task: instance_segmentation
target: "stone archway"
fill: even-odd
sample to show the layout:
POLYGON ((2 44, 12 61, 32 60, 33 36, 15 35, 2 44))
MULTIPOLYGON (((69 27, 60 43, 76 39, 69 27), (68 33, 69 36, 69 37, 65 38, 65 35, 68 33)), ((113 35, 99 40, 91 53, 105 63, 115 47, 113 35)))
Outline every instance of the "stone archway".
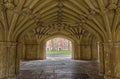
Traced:
MULTIPOLYGON (((119 66, 120 62, 118 61, 119 59, 119 52, 118 47, 119 49, 119 43, 120 39, 118 39, 119 37, 120 32, 119 31, 120 27, 119 22, 120 24, 119 16, 120 18, 120 0, 88 0, 90 1, 84 0, 68 0, 70 1, 64 0, 42 0, 44 1, 38 0, 1 0, 0 3, 0 28, 1 46, 2 44, 0 51, 1 57, 1 61, 2 65, 0 67, 1 71, 0 77, 3 78, 9 78, 14 79, 11 77, 15 77, 16 73, 13 68, 14 67, 16 66, 16 61, 13 63, 10 62, 13 60, 11 57, 14 57, 14 61, 16 58, 16 54, 18 54, 18 52, 16 52, 16 42, 18 42, 17 38, 23 34, 25 34, 27 30, 33 29, 37 26, 42 27, 42 26, 46 26, 48 25, 52 29, 57 27, 59 29, 58 30, 67 28, 72 25, 74 26, 71 30, 72 36, 75 34, 72 32, 78 30, 73 28, 75 28, 81 27, 89 31, 95 35, 100 38, 101 48, 101 52, 103 53, 102 57, 105 58, 103 67, 107 67, 104 70, 107 79, 112 79, 119 78, 120 73, 119 66), (6 60, 1 56, 5 54, 5 56, 11 56, 5 59, 8 59, 6 60), (8 49, 9 46, 10 47, 14 47, 14 43, 15 45, 15 49, 8 49), (4 64, 7 70, 6 72, 3 67, 3 66, 4 64), (111 46, 112 48, 112 55, 111 52, 111 46), (3 53, 7 51, 5 51, 8 50, 7 53, 3 53), (61 27, 61 26, 65 26, 66 27, 61 27), (3 50, 3 47, 5 50, 3 50), (10 67, 7 66, 11 65, 10 66, 10 67), (48 5, 50 6, 45 6, 48 5), (10 53, 11 55, 8 54, 10 53)), ((78 34, 79 35, 81 33, 77 32, 77 34, 75 32, 76 36, 78 34)), ((77 60, 80 57, 76 57, 77 60)), ((40 34, 38 35, 42 34, 44 33, 38 33, 40 34)), ((36 30, 39 31, 39 30, 40 29, 36 30)), ((80 56, 80 54, 77 55, 80 56)))
MULTIPOLYGON (((95 46, 94 43, 93 46, 92 50, 91 47, 92 44, 90 44, 95 42, 96 38, 91 33, 87 32, 83 33, 84 34, 78 33, 77 35, 76 31, 74 34, 76 35, 71 35, 70 33, 71 37, 65 33, 61 31, 56 30, 58 31, 50 35, 49 33, 47 34, 45 34, 42 30, 42 34, 38 34, 38 36, 42 36, 43 34, 44 38, 40 39, 42 38, 37 38, 36 40, 36 38, 34 34, 35 33, 30 32, 32 33, 28 33, 28 35, 23 38, 26 38, 27 41, 26 42, 23 40, 20 41, 24 41, 27 46, 28 54, 29 52, 33 53, 32 52, 35 53, 36 51, 32 51, 30 50, 35 48, 36 49, 37 49, 37 54, 36 52, 35 56, 38 56, 34 58, 37 59, 46 59, 46 50, 45 52, 46 47, 45 44, 46 46, 46 41, 50 40, 51 39, 56 37, 60 37, 65 38, 71 41, 72 41, 73 45, 72 48, 73 46, 73 55, 72 59, 79 60, 92 60, 92 58, 96 57, 90 52, 94 52, 92 51, 97 52, 93 50, 95 46), (81 55, 81 49, 83 50, 87 50, 86 51, 82 51, 82 53, 82 55, 81 55), (37 48, 35 47, 37 46, 37 48), (82 48, 80 47, 84 47, 82 48), (88 52, 90 53, 87 53, 88 52), (83 54, 84 56, 83 55, 82 57, 83 54)), ((80 31, 81 33, 81 30, 78 30, 78 32, 80 31)), ((34 54, 32 54, 33 57, 34 54)), ((23 47, 25 46, 20 46, 23 47)), ((29 58, 31 57, 26 57, 29 58)), ((43 27, 42 29, 44 29, 43 27)), ((75 30, 77 30, 76 28, 75 30)), ((39 32, 41 32, 40 30, 39 32)), ((40 29, 41 31, 41 28, 40 29)))
MULTIPOLYGON (((74 55, 75 55, 74 59, 80 60, 81 58, 79 58, 80 56, 79 56, 80 54, 79 54, 80 53, 79 50, 76 50, 80 48, 80 44, 75 42, 75 40, 73 40, 67 36, 66 36, 62 34, 60 35, 60 33, 59 34, 57 33, 48 37, 47 37, 42 40, 39 41, 39 45, 40 47, 39 48, 40 48, 39 52, 44 52, 39 55, 41 56, 41 60, 43 58, 43 59, 46 59, 44 57, 47 57, 45 56, 45 50, 44 49, 45 49, 45 45, 47 40, 48 40, 56 37, 63 37, 66 38, 74 42, 74 45, 75 47, 74 48, 75 49, 75 52, 74 52, 75 54, 74 55), (78 52, 77 51, 78 51, 78 52)), ((90 41, 90 40, 82 41, 82 45, 84 45, 87 41, 90 41), (85 42, 83 43, 83 42, 85 42)), ((74 72, 77 72, 78 70, 75 70, 73 69, 74 72)), ((87 37, 89 38, 91 36, 89 36, 89 33, 87 37)), ((92 37, 91 40, 93 40, 92 37)), ((89 49, 89 46, 86 49, 88 48, 89 49)), ((83 50, 85 50, 84 48, 83 50)), ((85 38, 83 39, 84 40, 85 38)), ((89 67, 88 70, 89 70, 89 67)), ((87 34, 86 35, 87 35, 87 34)), ((86 37, 86 36, 85 36, 86 37)), ((94 38, 95 39, 95 38, 94 38)), ((95 41, 95 40, 94 40, 95 41)), ((88 45, 88 44, 87 45, 88 45)), ((78 62, 78 61, 77 61, 78 62)), ((38 62, 37 62, 38 63, 38 62)), ((53 64, 53 63, 52 64, 53 64)), ((92 66, 92 65, 91 65, 92 66)), ((70 68, 70 67, 69 67, 70 68)), ((84 69, 84 68, 83 68, 84 69)), ((97 73, 98 73, 98 72, 97 73)))
POLYGON ((64 38, 71 41, 72 45, 72 57, 70 58, 74 59, 74 53, 75 55, 74 48, 74 40, 71 38, 63 34, 55 34, 46 38, 42 41, 39 42, 43 44, 42 46, 43 48, 43 52, 42 56, 43 54, 43 59, 46 59, 46 44, 48 40, 59 37, 60 38, 64 38))

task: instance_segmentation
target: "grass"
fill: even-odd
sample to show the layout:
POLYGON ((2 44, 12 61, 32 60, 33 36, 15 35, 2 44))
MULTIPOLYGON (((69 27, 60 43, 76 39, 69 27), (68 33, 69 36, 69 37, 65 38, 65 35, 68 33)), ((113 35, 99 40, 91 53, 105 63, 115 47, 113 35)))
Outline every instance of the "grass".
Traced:
POLYGON ((47 51, 46 54, 71 54, 73 52, 70 50, 59 50, 61 51, 54 50, 50 50, 52 51, 47 51))

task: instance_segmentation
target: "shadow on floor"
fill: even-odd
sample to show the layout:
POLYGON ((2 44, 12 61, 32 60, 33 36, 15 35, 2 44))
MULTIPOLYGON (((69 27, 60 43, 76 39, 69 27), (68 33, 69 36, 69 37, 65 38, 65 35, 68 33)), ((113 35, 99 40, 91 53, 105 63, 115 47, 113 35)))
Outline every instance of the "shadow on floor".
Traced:
POLYGON ((30 62, 25 61, 21 62, 21 66, 20 64, 21 69, 20 73, 17 78, 18 79, 104 79, 103 77, 99 75, 99 63, 96 61, 84 61, 76 60, 72 60, 68 59, 70 60, 44 60, 28 61, 30 62))

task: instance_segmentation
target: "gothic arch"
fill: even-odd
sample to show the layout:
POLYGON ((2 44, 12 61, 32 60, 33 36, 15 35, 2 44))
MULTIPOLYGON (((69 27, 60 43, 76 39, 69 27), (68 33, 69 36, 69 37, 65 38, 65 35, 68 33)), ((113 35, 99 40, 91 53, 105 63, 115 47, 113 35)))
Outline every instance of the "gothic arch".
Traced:
MULTIPOLYGON (((74 43, 75 41, 71 38, 63 34, 56 34, 58 33, 54 34, 53 35, 46 38, 42 41, 40 42, 43 42, 43 45, 46 46, 47 41, 51 39, 58 38, 56 37, 63 38, 64 38, 71 41, 72 45, 72 58, 74 58, 74 52, 75 54, 74 49, 74 43)), ((44 53, 46 54, 46 49, 44 49, 44 53)), ((44 48, 46 48, 45 46, 44 48)))

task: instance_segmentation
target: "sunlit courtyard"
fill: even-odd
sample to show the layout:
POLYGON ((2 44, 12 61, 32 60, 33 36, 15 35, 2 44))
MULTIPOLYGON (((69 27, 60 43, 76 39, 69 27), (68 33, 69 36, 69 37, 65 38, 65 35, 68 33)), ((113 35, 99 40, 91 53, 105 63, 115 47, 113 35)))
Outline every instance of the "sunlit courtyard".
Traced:
POLYGON ((56 59, 71 59, 72 55, 72 46, 71 41, 68 40, 63 38, 55 38, 53 39, 52 39, 48 41, 47 40, 46 47, 46 58, 49 59, 55 60, 56 59))

